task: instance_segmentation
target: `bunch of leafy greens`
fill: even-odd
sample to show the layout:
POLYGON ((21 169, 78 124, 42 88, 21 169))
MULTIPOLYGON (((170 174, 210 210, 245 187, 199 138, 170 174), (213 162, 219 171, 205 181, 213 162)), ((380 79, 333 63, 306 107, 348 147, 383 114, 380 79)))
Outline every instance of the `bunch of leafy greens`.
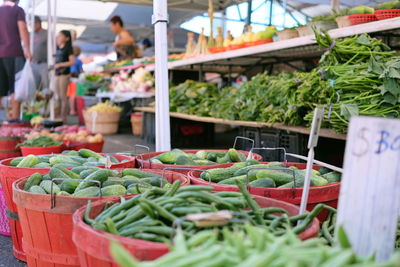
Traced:
POLYGON ((211 84, 192 81, 193 80, 187 80, 187 81, 174 87, 171 87, 170 92, 170 111, 183 113, 201 116, 209 116, 211 110, 218 96, 218 90, 216 86, 211 84))

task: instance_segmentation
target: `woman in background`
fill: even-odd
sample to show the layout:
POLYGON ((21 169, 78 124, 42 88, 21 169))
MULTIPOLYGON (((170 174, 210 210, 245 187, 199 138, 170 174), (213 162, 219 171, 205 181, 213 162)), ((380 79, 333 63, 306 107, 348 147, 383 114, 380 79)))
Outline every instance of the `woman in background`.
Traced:
POLYGON ((76 102, 75 103, 77 91, 77 83, 79 76, 83 71, 83 64, 81 60, 79 58, 80 53, 81 55, 81 50, 79 46, 73 46, 73 51, 75 60, 75 64, 71 66, 70 70, 71 72, 71 81, 69 84, 68 88, 67 95, 69 99, 69 107, 70 115, 73 116, 77 114, 75 106, 76 102))
POLYGON ((67 90, 70 79, 70 67, 75 64, 75 59, 73 54, 72 41, 71 35, 70 31, 64 30, 59 32, 56 42, 57 44, 56 57, 55 66, 54 64, 55 72, 55 88, 56 98, 61 108, 60 111, 60 117, 65 124, 67 117, 67 111, 68 105, 67 94, 67 90))
POLYGON ((124 24, 120 16, 115 16, 110 19, 110 28, 112 32, 116 35, 115 41, 113 45, 117 54, 117 60, 129 59, 134 58, 136 53, 134 43, 135 42, 133 36, 124 28, 124 24))

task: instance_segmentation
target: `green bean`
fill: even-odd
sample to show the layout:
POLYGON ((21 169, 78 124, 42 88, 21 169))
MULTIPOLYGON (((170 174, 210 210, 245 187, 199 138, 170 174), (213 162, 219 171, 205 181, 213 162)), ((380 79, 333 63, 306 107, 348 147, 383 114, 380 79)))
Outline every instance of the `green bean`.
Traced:
POLYGON ((254 213, 258 224, 263 225, 263 218, 260 211, 261 211, 260 207, 258 205, 251 196, 244 184, 244 183, 237 180, 238 181, 235 181, 237 186, 238 186, 249 206, 250 206, 254 213))
POLYGON ((153 202, 154 201, 149 200, 142 198, 144 199, 140 199, 140 203, 141 202, 145 203, 151 207, 149 208, 155 209, 153 210, 157 211, 158 215, 172 222, 174 222, 177 218, 176 216, 169 212, 167 210, 153 202))

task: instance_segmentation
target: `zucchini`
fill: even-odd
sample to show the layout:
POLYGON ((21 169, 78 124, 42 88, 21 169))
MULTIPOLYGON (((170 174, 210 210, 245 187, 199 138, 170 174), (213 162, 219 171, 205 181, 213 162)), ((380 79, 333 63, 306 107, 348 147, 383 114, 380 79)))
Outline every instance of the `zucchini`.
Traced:
POLYGON ((31 168, 40 162, 37 156, 33 155, 28 155, 28 156, 24 158, 20 161, 16 167, 23 168, 31 168))
POLYGON ((29 190, 32 186, 39 185, 43 179, 43 176, 39 173, 34 173, 29 177, 24 186, 24 190, 26 191, 30 191, 29 190))

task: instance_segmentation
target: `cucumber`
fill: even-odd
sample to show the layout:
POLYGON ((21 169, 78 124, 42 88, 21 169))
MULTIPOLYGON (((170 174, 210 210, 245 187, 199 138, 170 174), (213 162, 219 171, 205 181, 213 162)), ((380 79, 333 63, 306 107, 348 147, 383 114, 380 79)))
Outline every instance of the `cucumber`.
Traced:
POLYGON ((28 156, 24 158, 20 161, 16 167, 23 168, 31 168, 40 162, 37 156, 33 155, 28 155, 28 156))
POLYGON ((255 159, 250 159, 245 161, 247 167, 248 166, 257 165, 261 163, 257 160, 255 159))
POLYGON ((101 192, 102 196, 118 196, 125 195, 126 191, 127 191, 125 187, 123 185, 117 184, 115 185, 111 185, 101 188, 101 192))
POLYGON ((52 166, 58 164, 64 164, 81 165, 78 163, 70 157, 65 155, 56 155, 58 156, 51 157, 49 160, 49 162, 52 166))
POLYGON ((50 169, 49 175, 52 179, 57 178, 71 179, 71 177, 70 177, 60 169, 55 167, 54 167, 50 169))
POLYGON ((232 148, 228 150, 227 154, 228 154, 231 161, 234 162, 241 162, 242 160, 237 150, 233 148, 232 148))
POLYGON ((194 161, 194 165, 198 165, 202 166, 207 165, 215 165, 216 163, 212 161, 208 160, 192 160, 194 161))
POLYGON ((77 164, 65 163, 59 163, 54 165, 51 167, 56 167, 56 168, 60 167, 69 168, 73 168, 79 166, 80 166, 80 165, 76 163, 77 164))
MULTIPOLYGON (((111 170, 105 169, 100 169, 96 171, 87 176, 84 180, 93 180, 98 181, 101 183, 102 183, 108 179, 108 177, 112 175, 113 174, 111 170)), ((98 184, 94 182, 88 181, 84 181, 80 183, 76 189, 78 191, 85 188, 93 186, 93 185, 97 186, 98 184)))
POLYGON ((153 163, 159 164, 163 164, 161 161, 155 158, 150 159, 150 162, 153 163))
POLYGON ((258 179, 249 183, 249 186, 254 187, 260 187, 271 188, 275 188, 276 186, 275 181, 269 178, 260 178, 262 179, 258 179))
POLYGON ((104 163, 98 162, 87 162, 82 165, 84 166, 90 166, 88 167, 93 166, 91 167, 100 166, 104 166, 104 163))
POLYGON ((96 171, 100 169, 98 167, 97 169, 89 168, 89 169, 86 167, 85 166, 86 170, 80 172, 80 179, 84 179, 91 174, 96 171))
POLYGON ((217 154, 215 152, 211 151, 209 152, 207 153, 209 154, 207 154, 205 159, 210 161, 215 162, 217 161, 217 154))
POLYGON ((181 155, 177 157, 175 164, 178 165, 196 165, 196 162, 187 156, 185 155, 181 155))
POLYGON ((36 168, 51 168, 51 165, 49 163, 41 162, 37 164, 33 167, 36 168))
POLYGON ((96 186, 91 186, 80 190, 76 190, 72 195, 72 196, 79 197, 95 197, 100 195, 100 188, 96 186))
POLYGON ((123 184, 127 189, 131 184, 136 184, 140 182, 140 179, 139 178, 135 178, 132 176, 131 176, 132 178, 125 178, 130 176, 126 176, 124 177, 123 178, 124 181, 123 184))
POLYGON ((239 170, 235 171, 233 175, 236 176, 244 175, 248 173, 247 172, 251 169, 258 168, 266 168, 271 167, 267 164, 258 164, 256 165, 252 165, 238 169, 239 170))
POLYGON ((125 181, 125 180, 119 177, 109 177, 102 185, 102 187, 106 187, 112 185, 123 185, 125 181))
POLYGON ((54 183, 51 181, 47 180, 43 180, 40 184, 40 187, 42 187, 44 191, 48 194, 52 193, 51 192, 51 188, 53 190, 52 192, 56 194, 61 191, 59 187, 54 183))
POLYGON ((48 172, 47 174, 43 175, 43 178, 41 179, 46 180, 51 180, 52 179, 49 174, 48 172))
POLYGON ((161 177, 160 175, 143 171, 142 171, 138 169, 127 168, 129 169, 124 169, 122 172, 122 176, 134 176, 138 178, 156 177, 161 177))
POLYGON ((79 156, 70 156, 71 159, 80 165, 81 165, 87 162, 87 159, 83 158, 79 156))
POLYGON ((15 167, 25 158, 23 157, 17 157, 15 158, 14 158, 11 160, 9 165, 15 167))
POLYGON ((273 179, 278 186, 281 185, 291 182, 294 180, 293 172, 292 171, 278 170, 261 170, 257 173, 257 177, 264 178, 269 178, 273 179))
POLYGON ((60 190, 67 192, 71 194, 75 192, 76 189, 80 183, 80 181, 76 180, 77 181, 71 180, 67 180, 69 181, 64 181, 59 185, 60 190))
POLYGON ((46 194, 46 191, 41 187, 37 185, 33 185, 35 186, 32 186, 29 190, 30 193, 39 194, 46 194))
POLYGON ((73 179, 80 179, 80 175, 73 172, 74 171, 69 170, 66 168, 62 167, 58 167, 58 169, 59 169, 63 172, 69 177, 73 179))
POLYGON ((169 182, 165 179, 161 177, 149 177, 147 178, 143 178, 139 181, 142 182, 144 182, 156 187, 161 187, 168 183, 169 182))
MULTIPOLYGON (((75 150, 71 150, 66 153, 66 154, 72 156, 79 156, 79 152, 75 150)), ((63 154, 65 152, 64 150, 63 154)))
POLYGON ((203 150, 200 150, 196 152, 195 155, 197 158, 201 159, 205 160, 204 159, 208 159, 207 157, 209 156, 207 155, 214 154, 212 155, 215 159, 216 158, 216 154, 211 152, 209 154, 207 151, 203 150))
POLYGON ((234 166, 230 166, 232 167, 224 168, 219 168, 211 169, 206 172, 202 172, 201 177, 203 179, 207 181, 209 181, 209 179, 213 182, 219 182, 233 176, 238 176, 233 174, 237 171, 237 168, 234 166))
POLYGON ((230 157, 228 153, 227 153, 222 157, 217 157, 217 161, 216 162, 220 164, 228 163, 232 162, 230 157))
POLYGON ((342 181, 341 180, 341 174, 337 172, 329 172, 321 176, 324 178, 329 182, 327 183, 333 183, 342 181))
POLYGON ((87 170, 91 169, 92 168, 85 166, 77 166, 79 167, 75 167, 70 170, 74 172, 78 174, 79 174, 84 171, 87 170))
POLYGON ((236 185, 236 181, 240 181, 245 183, 246 181, 246 175, 242 175, 240 176, 230 177, 230 178, 222 180, 223 181, 218 182, 218 184, 227 185, 236 185))
POLYGON ((47 163, 49 163, 50 158, 51 158, 55 156, 52 154, 48 155, 39 155, 37 156, 40 162, 47 163))
POLYGON ((185 153, 178 151, 169 151, 171 152, 166 152, 158 156, 158 160, 165 164, 175 164, 179 156, 183 155, 187 155, 185 153))
POLYGON ((34 173, 29 177, 24 186, 24 190, 26 191, 30 191, 29 190, 32 186, 39 185, 43 179, 43 176, 39 173, 34 173))
POLYGON ((89 158, 92 157, 98 159, 103 158, 101 157, 104 157, 99 154, 91 150, 87 149, 80 149, 79 151, 79 155, 85 158, 89 158))

